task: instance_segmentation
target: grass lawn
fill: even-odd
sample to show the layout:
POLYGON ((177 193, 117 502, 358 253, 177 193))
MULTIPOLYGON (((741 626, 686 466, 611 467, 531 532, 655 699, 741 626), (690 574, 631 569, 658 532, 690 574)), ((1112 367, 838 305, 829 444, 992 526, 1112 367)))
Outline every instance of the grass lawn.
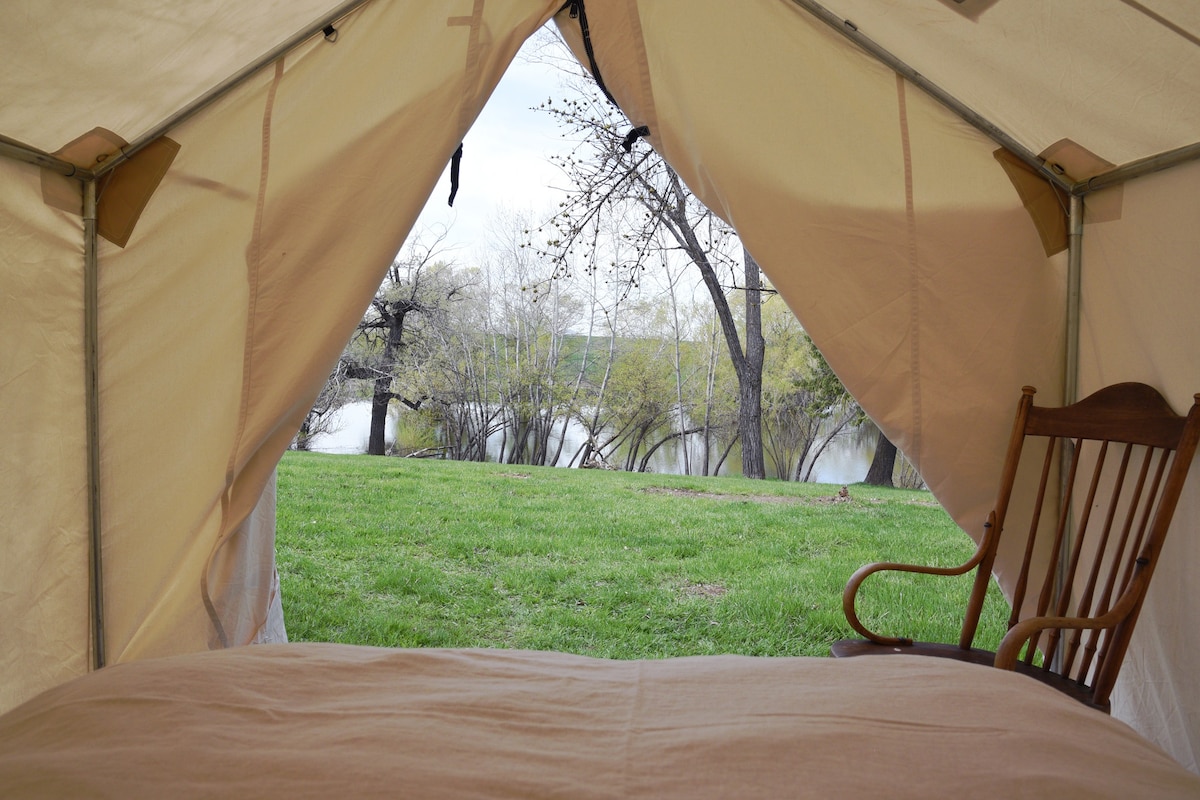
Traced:
MULTIPOLYGON (((835 500, 837 486, 405 459, 288 453, 280 463, 277 549, 287 627, 292 641, 328 641, 398 647, 492 647, 554 650, 621 659, 724 653, 759 655, 827 655, 831 641, 851 634, 841 611, 841 591, 849 575, 861 564, 882 559, 953 566, 966 560, 974 546, 926 492, 850 486, 848 500, 835 500)), ((874 577, 860 597, 864 620, 886 632, 955 642, 970 578, 874 577)), ((993 648, 1002 635, 1007 608, 993 584, 994 597, 976 646, 993 648)))

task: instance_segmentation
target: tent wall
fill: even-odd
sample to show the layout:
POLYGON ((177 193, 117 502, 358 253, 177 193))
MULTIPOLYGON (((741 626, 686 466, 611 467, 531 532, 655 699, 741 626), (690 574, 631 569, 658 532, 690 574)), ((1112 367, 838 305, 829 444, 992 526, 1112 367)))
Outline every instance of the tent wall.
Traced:
MULTIPOLYGON (((318 35, 168 133, 182 147, 125 249, 100 243, 100 438, 108 663, 261 639, 271 597, 274 540, 269 508, 258 504, 276 465, 451 155, 522 42, 558 8, 553 2, 493 0, 452 4, 373 3, 339 21, 336 43, 318 35)), ((4 161, 0 197, 6 213, 1 330, 6 334, 0 414, 21 432, 4 454, 2 509, 6 556, 0 564, 6 618, 21 622, 0 629, 4 676, 0 710, 88 668, 87 528, 82 344, 82 237, 79 217, 43 205, 37 168, 4 161)), ((140 118, 129 131, 110 121, 126 140, 135 140, 140 118)))
MULTIPOLYGON (((1130 181, 1121 191, 1120 218, 1085 225, 1082 303, 1080 386, 1083 394, 1118 380, 1139 380, 1159 387, 1178 413, 1186 412, 1200 388, 1200 316, 1197 312, 1200 281, 1195 255, 1200 252, 1200 227, 1196 213, 1200 205, 1200 162, 1130 181)), ((1195 565, 1200 564, 1200 465, 1194 465, 1164 549, 1114 699, 1114 712, 1196 772, 1200 770, 1200 651, 1193 633, 1200 610, 1200 593, 1196 591, 1195 565)), ((1097 195, 1091 203, 1098 206, 1111 200, 1097 195)))
POLYGON ((1195 143, 1200 126, 1200 105, 1193 101, 1200 89, 1200 4, 1187 0, 1157 0, 1152 4, 1123 0, 965 0, 823 0, 825 5, 953 96, 968 101, 971 108, 1037 153, 1066 138, 1115 165, 1195 143))
POLYGON ((0 709, 85 671, 89 662, 86 420, 84 415, 83 316, 83 242, 81 221, 56 212, 42 204, 39 169, 0 158, 0 343, 0 416, 4 430, 0 456, 0 510, 4 535, 0 572, 0 709))
MULTIPOLYGON (((1067 254, 1047 258, 1030 217, 995 158, 995 143, 791 2, 714 5, 695 15, 685 3, 625 1, 587 7, 597 67, 633 124, 650 126, 652 142, 703 201, 731 223, 858 401, 919 468, 929 486, 963 528, 977 538, 990 509, 1016 397, 1024 384, 1037 386, 1040 405, 1061 402, 1065 367, 1067 254)), ((1080 396, 1104 383, 1140 379, 1165 388, 1178 409, 1186 412, 1197 385, 1195 315, 1182 322, 1191 294, 1176 292, 1175 272, 1191 270, 1185 257, 1196 245, 1170 228, 1189 212, 1186 170, 1161 189, 1159 177, 1094 197, 1084 252, 1085 287, 1094 268, 1142 284, 1137 268, 1148 254, 1163 249, 1164 279, 1141 305, 1117 313, 1127 324, 1088 333, 1088 358, 1109 365, 1102 380, 1085 373, 1080 396), (1164 350, 1160 371, 1131 367, 1108 351, 1112 335, 1127 353, 1164 350), (1177 308, 1154 326, 1141 326, 1163 294, 1172 296, 1177 308), (1158 205, 1179 203, 1154 226, 1136 217, 1141 205, 1152 218, 1158 205), (1111 237, 1122 231, 1121 249, 1093 235, 1105 220, 1111 237), (1111 253, 1107 268, 1092 264, 1101 247, 1111 253)), ((1155 687, 1117 712, 1195 766, 1200 724, 1194 692, 1179 686, 1200 649, 1173 639, 1173 652, 1146 653, 1145 638, 1165 637, 1181 620, 1159 600, 1147 613, 1167 625, 1141 637, 1129 659, 1145 663, 1123 678, 1122 688, 1149 680, 1155 687), (1171 702, 1183 702, 1183 709, 1164 715, 1171 702)), ((1031 66, 1031 84, 982 93, 983 105, 1041 149, 1055 143, 1054 131, 1104 129, 1105 136, 1078 138, 1123 160, 1187 142, 1195 127, 1164 125, 1146 139, 1109 137, 1106 116, 1125 112, 1076 104, 1045 128, 1009 119, 1028 93, 1085 67, 1051 56, 1052 64, 1031 66)), ((962 34, 959 18, 917 13, 882 18, 853 2, 890 43, 910 53, 933 45, 930 36, 962 34), (919 31, 930 15, 942 23, 919 31)), ((975 98, 973 81, 988 82, 974 67, 958 75, 949 61, 937 72, 975 98)), ((1008 590, 1021 554, 1001 552, 995 573, 1008 590)), ((559 24, 581 61, 587 62, 577 27, 560 16, 559 24)), ((1197 526, 1194 491, 1179 513, 1184 528, 1197 526)), ((1197 108, 1166 103, 1176 118, 1191 119, 1197 108)), ((1121 307, 1128 294, 1115 286, 1106 301, 1121 307)), ((1092 300, 1087 305, 1106 326, 1108 311, 1092 300)), ((1002 43, 987 41, 985 52, 998 51, 1002 43)))
POLYGON ((730 221, 850 390, 890 438, 919 466, 926 481, 964 528, 978 536, 991 504, 1016 397, 1022 384, 1038 385, 1040 402, 1055 403, 1061 396, 1064 349, 1065 257, 1047 259, 1020 199, 995 158, 991 141, 789 2, 708 9, 702 17, 685 13, 685 3, 615 3, 588 10, 600 71, 635 124, 649 124, 652 140, 702 200, 730 221), (605 31, 641 30, 642 40, 604 38, 605 31), (786 80, 746 84, 745 75, 787 75, 786 80))
POLYGON ((131 142, 339 5, 331 0, 257 0, 253 4, 212 0, 151 4, 121 0, 93 0, 85 4, 70 0, 6 0, 5 19, 18 32, 5 47, 6 62, 14 67, 4 78, 13 100, 0 107, 1 133, 50 153, 97 126, 116 132, 131 142))

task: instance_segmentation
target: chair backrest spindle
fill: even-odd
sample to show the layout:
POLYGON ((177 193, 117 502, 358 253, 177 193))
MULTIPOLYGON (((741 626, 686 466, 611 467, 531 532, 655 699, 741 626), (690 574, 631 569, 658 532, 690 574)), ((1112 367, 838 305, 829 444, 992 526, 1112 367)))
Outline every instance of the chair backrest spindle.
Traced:
POLYGON ((1001 471, 999 489, 975 553, 960 566, 943 567, 884 562, 863 565, 849 580, 841 598, 848 623, 866 639, 836 641, 830 650, 836 657, 896 653, 954 658, 1021 672, 1096 708, 1105 710, 1200 441, 1200 392, 1186 417, 1177 415, 1155 389, 1140 383, 1119 383, 1100 389, 1077 403, 1061 408, 1034 406, 1034 387, 1023 387, 1001 471), (884 571, 944 576, 975 574, 957 647, 875 632, 863 624, 855 605, 863 581, 884 571), (1019 569, 1008 586, 1012 605, 1007 632, 994 653, 972 646, 999 553, 1011 564, 1020 556, 1019 569))
POLYGON ((1019 621, 1024 604, 1037 537, 1041 521, 1051 468, 1054 458, 1054 451, 1058 440, 1052 436, 1046 444, 1041 476, 1028 530, 1026 536, 1026 543, 1020 569, 1013 593, 1013 602, 1008 625, 1010 629, 1019 621))
MULTIPOLYGON (((1114 610, 1134 609, 1118 623, 1093 627, 1048 627, 1030 634, 1020 661, 1032 667, 1041 652, 1042 670, 1053 671, 1085 687, 1091 684, 1097 704, 1106 705, 1149 579, 1200 436, 1200 394, 1187 418, 1176 415, 1156 391, 1142 384, 1118 384, 1102 390, 1071 406, 1055 408, 1034 407, 1028 387, 1013 435, 1023 442, 1010 442, 1009 455, 1042 457, 1039 483, 1029 519, 1020 570, 1013 587, 1010 629, 1029 617, 1109 618, 1114 610), (1026 596, 1036 585, 1036 601, 1028 604, 1026 596), (1032 446, 1035 439, 1046 444, 1044 454, 1032 446), (1051 464, 1060 462, 1061 485, 1051 464), (1034 566, 1045 570, 1034 576, 1034 566)), ((1005 487, 998 500, 997 514, 1006 516, 1011 487, 1005 487)), ((1005 474, 1010 481, 1018 472, 1017 465, 1006 463, 1005 474)))

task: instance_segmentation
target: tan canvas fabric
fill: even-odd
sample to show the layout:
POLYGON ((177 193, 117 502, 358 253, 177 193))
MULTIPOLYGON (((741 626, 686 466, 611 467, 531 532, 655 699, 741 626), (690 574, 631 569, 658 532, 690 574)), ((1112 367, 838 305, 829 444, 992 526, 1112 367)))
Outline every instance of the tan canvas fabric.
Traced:
MULTIPOLYGON (((170 132, 181 148, 125 248, 100 243, 101 435, 107 642, 109 663, 260 639, 271 597, 273 525, 245 524, 277 461, 453 151, 519 46, 557 7, 553 3, 493 0, 450 4, 378 3, 339 21, 336 44, 318 36, 170 132)), ((37 169, 4 161, 6 211, 5 288, 13 337, 6 339, 4 415, 22 425, 30 444, 10 451, 4 477, 5 571, 18 629, 4 628, 5 708, 87 666, 87 539, 81 357, 82 239, 79 218, 43 205, 37 169), (47 351, 64 366, 32 371, 47 351), (42 324, 52 308, 67 338, 42 324), (44 478, 42 496, 30 491, 26 475, 44 478), (54 448, 33 446, 50 437, 54 448)), ((243 66, 242 44, 254 51, 303 27, 317 9, 292 10, 244 42, 230 30, 255 26, 257 16, 231 18, 179 45, 195 63, 191 87, 198 96, 213 77, 243 66)), ((171 94, 143 91, 140 73, 128 93, 106 96, 106 103, 129 104, 113 119, 98 111, 85 130, 101 122, 130 142, 162 115, 171 94)), ((77 136, 75 110, 25 115, 5 105, 4 133, 54 149, 77 136)), ((151 19, 129 12, 147 27, 129 31, 169 50, 174 37, 202 24, 172 16, 181 33, 154 30, 151 19)), ((63 10, 63 37, 94 17, 63 10)), ((46 64, 48 55, 21 50, 35 63, 46 64)), ((136 55, 125 68, 145 72, 136 55)))
POLYGON ((170 797, 540 797, 615 798, 942 797, 1191 798, 1200 793, 1200 780, 1124 725, 1023 676, 953 661, 904 656, 847 660, 719 656, 622 663, 562 654, 513 651, 398 650, 295 644, 241 648, 119 665, 59 688, 0 718, 0 784, 24 798, 73 796, 170 797))
MULTIPOLYGON (((1200 166, 1200 162, 1125 185, 1122 219, 1086 225, 1081 336, 1081 391, 1087 391, 1117 380, 1141 380, 1159 387, 1178 413, 1186 413, 1200 387, 1200 316, 1196 312, 1200 283, 1195 254, 1200 253, 1200 232, 1196 210, 1200 205, 1200 166)), ((1114 711, 1194 770, 1200 769, 1200 652, 1190 624, 1200 612, 1194 565, 1200 562, 1200 466, 1194 465, 1154 579, 1114 701, 1114 711)))
POLYGON ((524 37, 541 23, 548 11, 519 2, 490 2, 476 21, 427 4, 375 4, 341 21, 336 44, 317 38, 221 102, 214 110, 171 131, 182 147, 160 195, 139 224, 139 247, 101 252, 111 304, 103 337, 112 352, 102 378, 117 412, 105 419, 109 430, 129 431, 128 438, 113 437, 106 457, 153 451, 150 440, 180 418, 201 429, 189 433, 186 460, 169 448, 134 458, 105 488, 112 519, 106 546, 114 553, 113 583, 131 586, 111 606, 110 646, 119 660, 206 646, 244 643, 254 636, 253 624, 236 636, 220 607, 217 630, 198 600, 201 577, 207 582, 207 601, 223 606, 232 586, 258 587, 252 619, 263 618, 272 532, 261 527, 258 541, 237 534, 341 348, 457 143, 524 37), (155 381, 153 401, 121 397, 153 363, 206 378, 202 393, 187 379, 155 381), (180 532, 146 546, 135 522, 148 516, 180 532), (150 563, 157 583, 140 583, 133 573, 150 563), (148 426, 146 405, 165 415, 148 426), (399 29, 412 41, 401 48, 393 37, 399 29), (432 126, 429 121, 449 119, 459 124, 432 126), (357 76, 370 74, 371 92, 357 76))
POLYGON ((42 205, 39 169, 0 158, 0 302, 0 414, 5 431, 0 449, 0 620, 0 710, 8 708, 35 693, 86 671, 88 663, 88 575, 86 439, 83 405, 83 315, 81 222, 42 205))
MULTIPOLYGON (((108 654, 113 662, 262 639, 270 629, 272 526, 262 493, 282 452, 448 159, 521 42, 563 4, 557 0, 409 0, 368 4, 338 22, 337 42, 316 36, 167 134, 181 147, 124 247, 100 246, 100 439, 108 654)), ((731 222, 864 407, 911 459, 960 525, 976 535, 988 508, 1014 400, 1021 384, 1037 385, 1041 403, 1057 402, 1063 385, 1066 255, 1048 258, 1021 197, 992 155, 995 144, 791 1, 594 0, 587 6, 600 71, 625 110, 707 204, 731 222)), ((7 625, 0 627, 0 709, 87 668, 87 516, 81 346, 83 248, 79 216, 43 204, 39 170, 3 158, 0 162, 0 417, 15 431, 0 457, 0 596, 7 625)), ((1136 3, 1117 0, 946 2, 939 0, 829 0, 825 5, 1035 152, 1083 153, 1114 165, 1192 143, 1200 124, 1200 8, 1188 0, 1136 3)), ((97 127, 131 143, 339 4, 326 0, 243 3, 213 0, 163 5, 27 0, 0 11, 10 26, 0 80, 0 135, 52 152, 97 127)), ((1181 411, 1200 382, 1195 356, 1195 165, 1093 195, 1084 248, 1083 390, 1120 379, 1159 385, 1181 411)), ((1200 734, 1200 701, 1190 687, 1200 647, 1174 635, 1198 596, 1181 578, 1200 559, 1191 536, 1174 536, 1137 639, 1123 714, 1195 766, 1200 734)), ((1200 516, 1199 492, 1191 487, 1180 509, 1185 535, 1200 516)), ((581 56, 575 21, 562 22, 581 56)), ((1003 555, 997 572, 1006 584, 1010 559, 1003 555)))
MULTIPOLYGON (((1019 386, 1036 385, 1040 405, 1061 402, 1065 359, 1066 254, 1047 258, 1038 246, 1036 222, 1020 209, 1021 195, 1005 178, 991 141, 790 3, 765 3, 693 14, 670 4, 629 1, 588 9, 600 72, 635 124, 649 124, 653 142, 708 205, 731 222, 863 407, 919 467, 929 486, 964 528, 978 538, 990 507, 1019 386), (631 36, 606 41, 604 31, 640 31, 643 50, 631 36), (747 81, 745 75, 778 77, 747 81)), ((1121 141, 1080 133, 1107 124, 1076 105, 1051 128, 1023 100, 1027 91, 1057 96, 1049 87, 1089 63, 1032 53, 1016 70, 1029 72, 1030 86, 961 89, 1003 119, 1028 112, 1029 126, 1013 125, 1037 152, 1070 134, 1119 162, 1185 143, 1196 127, 1148 131, 1121 141)), ((925 74, 924 50, 937 50, 937 36, 956 38, 951 53, 983 41, 986 52, 1002 46, 990 18, 968 23, 935 9, 889 9, 854 3, 860 30, 909 55, 925 74)), ((1182 70, 1151 99, 1138 84, 1116 80, 1107 64, 1097 66, 1113 99, 1130 93, 1168 118, 1190 118, 1197 105, 1181 101, 1197 70, 1182 70)), ((1144 236, 1166 237, 1180 248, 1164 255, 1168 274, 1187 268, 1185 239, 1125 222, 1128 239, 1117 273, 1135 281, 1144 236)), ((1179 383, 1199 383, 1200 372, 1174 356, 1189 338, 1173 314, 1144 339, 1166 349, 1164 369, 1179 383), (1174 344, 1168 330, 1184 334, 1174 344)), ((1191 764, 1200 720, 1191 712, 1173 735, 1191 764)), ((1020 554, 1001 552, 996 575, 1007 588, 1020 554)), ((1103 220, 1121 219, 1119 197, 1095 196, 1103 220)), ((1163 387, 1158 375, 1141 378, 1114 363, 1105 382, 1142 379, 1163 387)), ((1149 188, 1140 195, 1179 201, 1178 190, 1149 188)), ((585 57, 570 22, 559 22, 580 58, 585 57)), ((950 85, 967 78, 947 70, 950 85)), ((1105 362, 1110 355, 1101 347, 1093 356, 1105 362)), ((1181 63, 1195 63, 1186 47, 1181 63)), ((1025 19, 1012 30, 1030 30, 1025 19)), ((1163 690, 1173 695, 1177 678, 1163 690)))
POLYGON ((0 133, 52 153, 94 127, 104 127, 131 142, 342 3, 331 0, 264 0, 250 4, 211 0, 153 6, 110 0, 81 4, 66 0, 18 0, 5 7, 6 20, 18 32, 5 48, 5 60, 14 68, 5 75, 6 101, 0 108, 0 133))
POLYGON ((1200 126, 1200 106, 1195 100, 1200 62, 1200 6, 1187 0, 1146 3, 1123 0, 997 0, 973 18, 958 13, 980 3, 965 2, 961 10, 953 0, 829 0, 823 3, 839 17, 853 21, 863 33, 911 65, 949 93, 1038 153, 1062 139, 1069 139, 1115 165, 1195 143, 1200 126))

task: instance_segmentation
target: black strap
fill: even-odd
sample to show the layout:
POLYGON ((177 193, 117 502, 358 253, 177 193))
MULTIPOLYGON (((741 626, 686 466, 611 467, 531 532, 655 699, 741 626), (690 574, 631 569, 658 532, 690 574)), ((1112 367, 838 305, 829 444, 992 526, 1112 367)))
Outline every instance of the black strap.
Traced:
POLYGON ((583 0, 571 0, 565 5, 570 7, 570 18, 578 19, 585 50, 588 57, 590 70, 598 86, 609 101, 615 106, 619 106, 605 85, 596 61, 584 4, 583 0))
POLYGON ((448 202, 448 206, 452 207, 459 187, 459 182, 460 168, 463 152, 463 145, 461 142, 452 157, 450 165, 450 173, 451 189, 448 202))
POLYGON ((648 126, 643 125, 634 128, 626 134, 622 142, 622 147, 626 153, 630 153, 635 142, 640 138, 649 136, 650 130, 648 126))
MULTIPOLYGON (((569 0, 559 10, 570 8, 569 14, 570 18, 579 20, 581 33, 592 76, 605 97, 615 106, 619 109, 619 105, 607 88, 604 82, 596 60, 583 0, 569 0)), ((650 134, 648 126, 643 125, 634 128, 623 138, 622 147, 626 153, 630 153, 635 141, 650 134)))

